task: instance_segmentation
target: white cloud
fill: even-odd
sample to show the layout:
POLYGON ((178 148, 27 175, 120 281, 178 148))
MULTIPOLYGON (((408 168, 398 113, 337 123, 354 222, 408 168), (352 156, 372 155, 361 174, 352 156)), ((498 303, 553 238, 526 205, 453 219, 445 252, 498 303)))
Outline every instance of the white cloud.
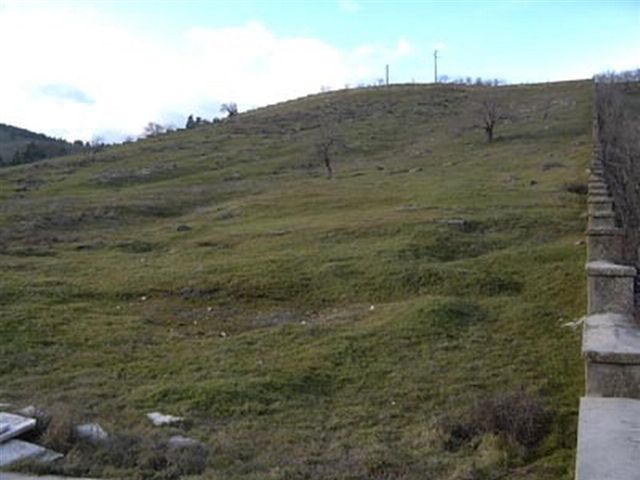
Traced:
POLYGON ((401 38, 395 47, 380 45, 364 46, 348 53, 315 38, 277 36, 262 24, 255 22, 228 28, 192 28, 170 41, 121 26, 115 19, 78 4, 66 9, 60 5, 8 3, 0 11, 0 41, 4 74, 0 76, 0 121, 70 139, 90 139, 95 135, 109 135, 111 140, 142 132, 144 125, 150 121, 182 123, 189 113, 209 117, 216 114, 221 102, 236 101, 241 110, 317 92, 323 84, 335 87, 369 81, 381 76, 384 64, 411 55, 413 48, 407 40, 401 38))
POLYGON ((343 11, 350 13, 355 13, 359 11, 360 9, 360 5, 354 0, 338 0, 338 7, 343 11))

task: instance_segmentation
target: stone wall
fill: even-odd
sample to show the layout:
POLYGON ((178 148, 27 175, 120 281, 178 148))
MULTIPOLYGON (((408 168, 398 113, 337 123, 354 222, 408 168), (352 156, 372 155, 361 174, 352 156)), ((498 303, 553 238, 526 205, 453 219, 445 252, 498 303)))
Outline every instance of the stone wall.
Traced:
POLYGON ((634 297, 636 273, 637 253, 624 226, 619 224, 621 216, 616 214, 616 206, 609 186, 594 132, 596 147, 592 161, 588 195, 587 268, 588 309, 583 326, 582 352, 584 357, 586 379, 585 394, 580 403, 576 468, 576 480, 640 480, 640 323, 637 319, 634 297))

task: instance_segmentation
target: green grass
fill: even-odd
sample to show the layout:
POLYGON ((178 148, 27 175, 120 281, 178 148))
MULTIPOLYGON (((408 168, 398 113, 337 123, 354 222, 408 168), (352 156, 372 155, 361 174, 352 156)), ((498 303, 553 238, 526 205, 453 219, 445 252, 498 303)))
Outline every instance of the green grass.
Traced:
MULTIPOLYGON (((590 155, 591 84, 587 81, 495 89, 510 118, 497 126, 495 143, 487 144, 478 125, 477 102, 491 90, 475 87, 409 85, 344 91, 309 97, 250 112, 222 124, 170 134, 80 157, 68 157, 0 171, 0 401, 49 405, 62 403, 113 431, 151 436, 144 414, 155 409, 189 418, 183 432, 203 441, 211 454, 202 478, 239 479, 349 478, 456 479, 475 478, 572 479, 577 407, 583 384, 578 332, 561 326, 585 311, 583 263, 584 197, 563 191, 564 183, 583 180, 590 155), (542 444, 526 449, 498 436, 479 436, 453 452, 445 447, 437 419, 462 414, 484 396, 523 389, 541 396, 553 419, 542 444), (312 149, 324 118, 337 122, 346 146, 334 158, 335 179, 328 181, 312 149), (25 177, 37 181, 38 189, 15 191, 25 177)), ((90 461, 79 449, 56 469, 67 473, 134 478, 165 478, 144 462, 90 461)))

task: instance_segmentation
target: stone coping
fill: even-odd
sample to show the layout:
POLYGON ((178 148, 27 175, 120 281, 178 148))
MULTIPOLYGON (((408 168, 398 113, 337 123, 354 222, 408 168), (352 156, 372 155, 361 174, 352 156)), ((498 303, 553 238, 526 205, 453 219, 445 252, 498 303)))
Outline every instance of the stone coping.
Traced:
POLYGON ((576 462, 576 480, 638 480, 640 476, 640 400, 613 398, 583 397, 580 401, 580 405, 576 462))
POLYGON ((583 328, 582 353, 587 361, 598 363, 609 363, 635 365, 640 365, 640 326, 634 323, 631 317, 624 315, 609 313, 591 315, 586 317, 583 328))
POLYGON ((599 260, 595 261, 589 262, 586 265, 586 271, 589 276, 629 277, 635 276, 636 270, 634 267, 612 263, 607 261, 599 260))

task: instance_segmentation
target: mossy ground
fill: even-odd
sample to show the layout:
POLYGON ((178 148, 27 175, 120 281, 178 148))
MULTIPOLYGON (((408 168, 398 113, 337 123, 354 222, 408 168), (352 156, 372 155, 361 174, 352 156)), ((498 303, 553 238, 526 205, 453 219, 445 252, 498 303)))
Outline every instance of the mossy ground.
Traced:
MULTIPOLYGON (((204 442, 211 455, 201 478, 240 479, 346 478, 417 479, 507 478, 568 480, 572 478, 578 399, 583 388, 578 332, 562 326, 585 311, 583 230, 585 198, 562 189, 565 183, 585 180, 590 154, 591 85, 588 81, 498 88, 412 85, 345 91, 309 97, 243 114, 231 121, 106 149, 97 153, 0 170, 0 400, 43 405, 63 404, 112 431, 149 432, 145 413, 154 409, 187 417, 183 432, 204 442), (541 395, 554 420, 541 445, 524 451, 494 436, 483 436, 455 450, 444 448, 437 419, 463 411, 484 395, 523 389, 541 395), (337 122, 345 146, 334 158, 335 179, 328 181, 313 151, 321 123, 337 122), (496 97, 510 117, 497 126, 497 141, 487 144, 479 127, 478 101, 488 94, 496 97)), ((116 466, 85 459, 79 453, 54 469, 62 472, 132 478, 162 478, 139 462, 116 466)))

